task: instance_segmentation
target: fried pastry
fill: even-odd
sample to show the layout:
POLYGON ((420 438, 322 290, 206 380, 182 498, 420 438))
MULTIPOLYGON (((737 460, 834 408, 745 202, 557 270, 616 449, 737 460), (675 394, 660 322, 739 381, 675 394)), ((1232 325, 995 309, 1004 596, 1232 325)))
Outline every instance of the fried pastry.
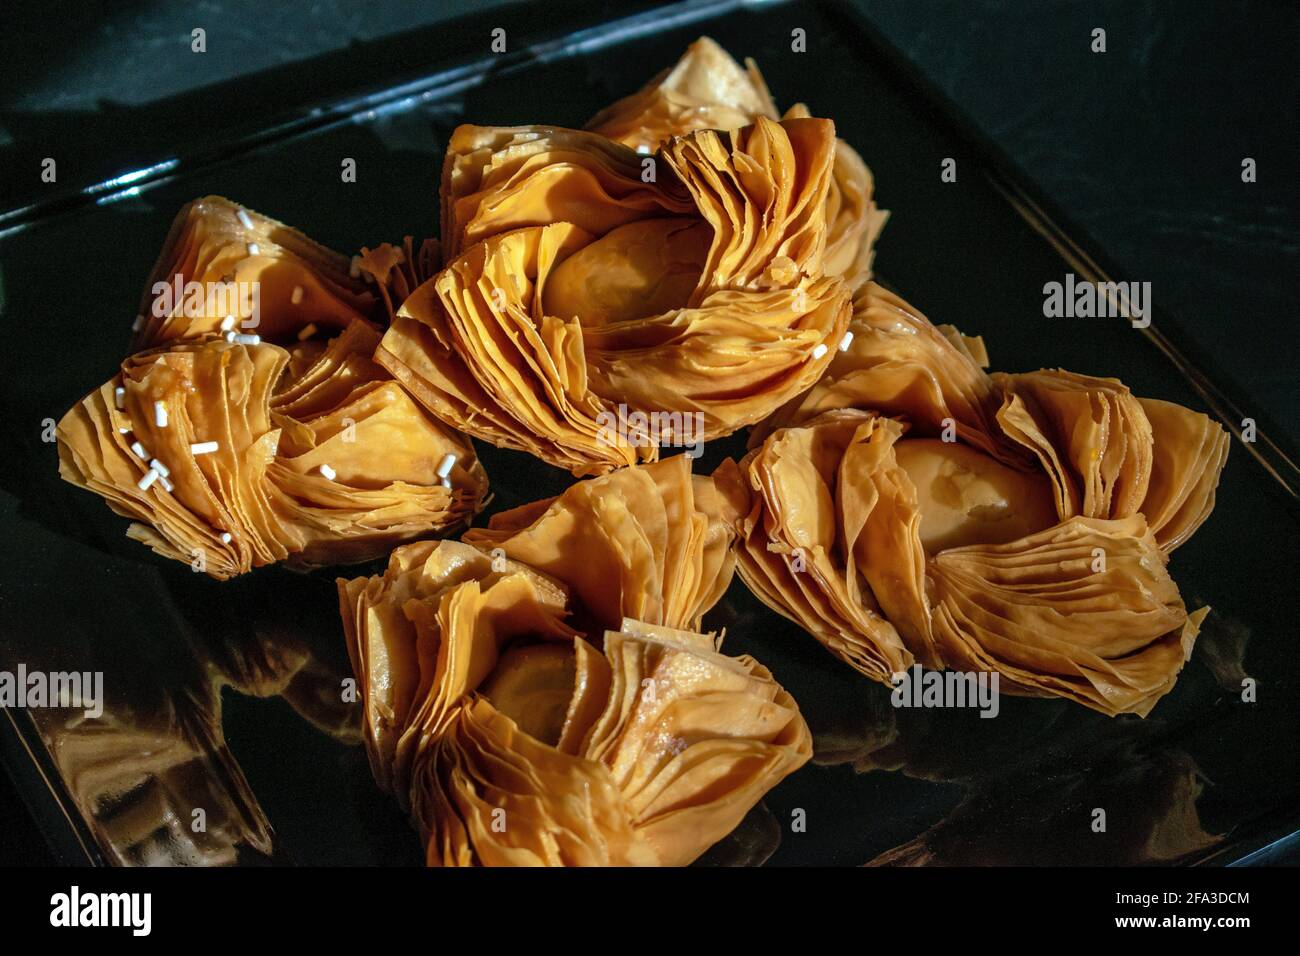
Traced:
POLYGON ((811 756, 811 737, 795 703, 758 661, 720 654, 716 635, 698 632, 700 618, 731 579, 730 524, 709 480, 691 477, 687 459, 679 457, 580 483, 559 497, 498 515, 488 529, 467 534, 464 542, 421 542, 396 549, 383 576, 339 581, 341 613, 364 704, 363 732, 376 779, 412 812, 430 865, 685 865, 731 831, 764 793, 811 756))
POLYGON ((833 125, 822 119, 760 120, 732 133, 704 129, 670 141, 652 158, 592 133, 546 127, 494 128, 461 126, 452 137, 444 169, 442 207, 445 268, 406 299, 375 358, 443 421, 500 446, 526 451, 580 476, 658 458, 658 447, 710 440, 755 422, 817 381, 848 321, 850 298, 843 281, 824 272, 826 197, 834 155, 833 125))
POLYGON ((308 341, 287 349, 268 343, 245 344, 211 336, 142 352, 126 359, 117 375, 74 406, 56 427, 61 477, 102 496, 114 511, 133 520, 127 534, 162 554, 222 580, 277 561, 300 567, 363 561, 386 554, 395 544, 464 526, 484 504, 486 477, 469 443, 427 414, 369 358, 380 337, 376 330, 357 318, 330 342, 308 341))
POLYGON ((219 196, 209 196, 187 203, 177 214, 143 292, 131 350, 135 353, 172 342, 193 340, 211 334, 244 334, 282 345, 296 342, 304 329, 319 330, 328 338, 358 320, 376 324, 382 313, 379 297, 346 256, 328 249, 294 229, 219 196))
POLYGON ((987 375, 983 343, 930 323, 901 299, 869 282, 855 303, 851 346, 836 357, 823 380, 755 431, 752 450, 739 465, 727 461, 715 476, 740 515, 737 567, 762 601, 804 627, 836 655, 872 678, 886 683, 912 665, 999 673, 1004 691, 1035 696, 1063 696, 1108 714, 1147 713, 1172 686, 1190 651, 1206 609, 1189 614, 1167 569, 1168 556, 1209 515, 1229 436, 1206 416, 1169 403, 1138 399, 1118 381, 1059 371, 987 375))
MULTIPOLYGON (((812 116, 805 104, 796 104, 781 117, 755 61, 747 58, 743 69, 718 43, 704 36, 691 45, 676 64, 653 78, 640 90, 608 106, 589 121, 586 128, 644 153, 654 152, 664 141, 701 129, 733 130, 752 124, 762 116, 773 120, 812 116)), ((852 290, 870 277, 875 243, 889 215, 875 206, 873 176, 857 152, 845 140, 837 140, 831 180, 826 195, 827 242, 824 265, 826 274, 843 276, 852 290)))

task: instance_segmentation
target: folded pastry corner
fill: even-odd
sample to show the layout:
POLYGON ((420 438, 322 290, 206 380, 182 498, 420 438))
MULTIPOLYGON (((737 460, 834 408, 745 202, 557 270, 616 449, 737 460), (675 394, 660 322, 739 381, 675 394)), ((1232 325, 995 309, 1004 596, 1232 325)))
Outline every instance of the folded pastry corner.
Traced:
MULTIPOLYGON (((585 127, 642 153, 652 153, 668 140, 702 129, 735 130, 755 123, 762 117, 770 120, 804 118, 812 115, 804 104, 797 104, 781 116, 754 59, 747 59, 743 68, 712 38, 702 37, 689 46, 677 63, 651 79, 642 89, 604 108, 585 127)), ((828 226, 824 273, 842 277, 853 291, 870 277, 875 243, 889 215, 875 206, 873 176, 861 157, 846 141, 836 140, 832 173, 824 201, 828 226)))

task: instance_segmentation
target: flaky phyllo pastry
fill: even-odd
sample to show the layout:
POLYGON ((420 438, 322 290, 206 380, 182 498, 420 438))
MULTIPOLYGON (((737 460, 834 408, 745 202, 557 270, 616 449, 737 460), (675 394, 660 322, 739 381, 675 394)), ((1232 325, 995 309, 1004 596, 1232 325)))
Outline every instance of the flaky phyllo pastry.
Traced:
MULTIPOLYGON (((641 152, 650 153, 666 140, 700 129, 736 130, 764 117, 775 120, 781 117, 755 62, 747 58, 744 69, 715 42, 705 36, 691 45, 677 63, 654 78, 641 90, 603 109, 585 127, 641 152)), ((856 151, 846 141, 838 140, 826 201, 827 241, 823 267, 826 274, 843 276, 853 290, 870 276, 874 244, 888 216, 873 203, 873 175, 856 151)), ((811 116, 807 106, 798 103, 784 114, 786 119, 811 116)))
POLYGON ((468 442, 429 416, 370 359, 381 334, 359 319, 327 343, 315 338, 287 348, 263 342, 250 344, 213 335, 141 352, 124 361, 119 373, 72 408, 56 427, 61 476, 102 496, 114 511, 133 520, 127 534, 159 552, 222 580, 280 560, 304 567, 369 560, 405 541, 465 525, 482 506, 487 480, 468 442))
POLYGON ((384 243, 373 250, 365 248, 352 260, 310 239, 297 230, 222 197, 210 196, 187 203, 176 216, 143 292, 131 350, 135 351, 215 333, 247 335, 278 344, 289 344, 313 335, 332 336, 359 319, 380 329, 413 288, 435 271, 436 243, 427 241, 417 248, 408 236, 403 248, 384 243))
POLYGON ((878 226, 865 165, 841 182, 835 172, 852 158, 836 145, 833 122, 796 111, 779 122, 773 109, 727 111, 728 130, 676 126, 650 156, 595 132, 540 126, 501 128, 461 126, 446 151, 441 193, 444 269, 407 298, 375 358, 442 420, 500 446, 526 451, 580 476, 657 458, 661 446, 695 445, 755 423, 818 380, 848 322, 851 288, 840 275, 869 243, 868 233, 878 226))
POLYGON ((421 542, 396 549, 383 576, 339 581, 341 612, 364 706, 363 731, 376 780, 409 809, 432 865, 685 865, 731 831, 765 792, 809 759, 812 739, 795 703, 758 661, 719 654, 716 635, 699 633, 701 617, 726 588, 732 573, 731 524, 710 480, 692 477, 684 455, 576 484, 561 496, 497 515, 487 529, 468 532, 463 542, 421 542))
POLYGON ((131 350, 138 351, 174 341, 195 339, 210 334, 231 332, 281 344, 295 342, 302 329, 311 326, 333 335, 354 321, 374 318, 379 300, 345 256, 328 249, 289 227, 215 195, 189 202, 177 213, 143 293, 131 350))
POLYGON ((765 603, 807 629, 833 653, 872 678, 883 681, 913 665, 999 673, 1001 690, 1025 695, 1066 697, 1108 714, 1147 713, 1170 688, 1189 653, 1205 610, 1188 613, 1166 568, 1167 558, 1208 516, 1228 449, 1228 435, 1206 416, 1166 402, 1136 398, 1118 381, 1058 371, 987 375, 983 342, 934 325, 894 295, 869 282, 856 299, 851 345, 832 362, 824 379, 755 432, 752 450, 738 466, 727 461, 714 477, 741 513, 738 565, 743 578, 765 603))

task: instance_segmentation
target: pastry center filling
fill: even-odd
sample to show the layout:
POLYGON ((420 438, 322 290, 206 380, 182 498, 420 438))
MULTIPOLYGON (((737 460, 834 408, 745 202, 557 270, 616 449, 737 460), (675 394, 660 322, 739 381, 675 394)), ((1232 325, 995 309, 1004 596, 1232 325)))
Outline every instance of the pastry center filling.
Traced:
POLYGON ((546 643, 515 645, 502 654, 489 678, 478 690, 497 710, 514 720, 520 730, 540 741, 553 746, 559 742, 574 689, 576 665, 573 643, 546 643))
POLYGON ((930 439, 904 439, 895 445, 896 459, 916 488, 921 516, 920 536, 923 548, 931 554, 950 548, 974 544, 1002 544, 1045 529, 1058 522, 1050 480, 1042 474, 1018 472, 962 444, 930 439))
POLYGON ((576 316, 584 326, 597 326, 658 315, 684 305, 697 286, 710 246, 713 230, 705 223, 689 219, 670 218, 635 221, 617 228, 570 256, 546 277, 543 294, 544 313, 567 320, 576 316))

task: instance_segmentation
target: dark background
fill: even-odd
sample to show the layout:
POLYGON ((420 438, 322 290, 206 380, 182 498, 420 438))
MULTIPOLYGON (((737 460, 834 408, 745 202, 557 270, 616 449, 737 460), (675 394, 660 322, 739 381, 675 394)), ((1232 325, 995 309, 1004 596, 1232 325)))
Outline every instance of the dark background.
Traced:
MULTIPOLYGON (((856 5, 989 137, 1135 280, 1151 282, 1156 305, 1180 317, 1182 326, 1293 444, 1300 442, 1300 350, 1295 339, 1300 211, 1297 199, 1300 21, 1295 4, 1283 2, 1067 2, 1063 0, 857 0, 856 5), (1088 53, 1093 28, 1106 29, 1107 53, 1088 53), (1258 182, 1241 182, 1241 161, 1256 159, 1258 182)), ((205 0, 201 2, 50 3, 3 10, 0 61, 0 213, 51 199, 57 189, 39 182, 40 159, 58 157, 59 189, 90 184, 175 154, 199 154, 212 143, 301 106, 418 74, 438 57, 428 38, 470 50, 501 17, 513 23, 548 14, 554 5, 542 2, 523 14, 499 2, 329 1, 306 3, 205 0), (208 53, 190 53, 190 30, 206 29, 208 53), (437 27, 472 12, 481 18, 437 27)), ((7 782, 0 776, 0 863, 48 862, 49 857, 7 782)), ((644 7, 646 3, 588 4, 592 18, 644 7)), ((826 77, 836 95, 853 97, 851 78, 826 77)), ((0 305, 5 282, 20 283, 0 264, 0 305)), ((646 63, 646 77, 667 63, 646 63)), ((857 144, 870 164, 870 144, 857 144)))

